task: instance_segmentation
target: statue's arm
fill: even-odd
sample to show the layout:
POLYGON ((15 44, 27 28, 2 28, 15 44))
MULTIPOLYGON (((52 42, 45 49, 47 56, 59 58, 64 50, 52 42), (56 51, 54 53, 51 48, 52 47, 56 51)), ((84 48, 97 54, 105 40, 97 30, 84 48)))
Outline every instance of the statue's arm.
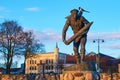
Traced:
POLYGON ((64 43, 66 39, 66 31, 68 30, 69 24, 69 20, 67 20, 63 28, 62 33, 62 39, 64 43))
POLYGON ((90 23, 86 18, 82 17, 83 22, 85 25, 89 23, 90 23))
MULTIPOLYGON (((93 22, 92 23, 87 20, 86 18, 82 17, 83 21, 84 25, 85 23, 84 27, 89 24, 92 24, 93 22)), ((85 34, 87 34, 89 30, 90 27, 86 30, 85 34)))

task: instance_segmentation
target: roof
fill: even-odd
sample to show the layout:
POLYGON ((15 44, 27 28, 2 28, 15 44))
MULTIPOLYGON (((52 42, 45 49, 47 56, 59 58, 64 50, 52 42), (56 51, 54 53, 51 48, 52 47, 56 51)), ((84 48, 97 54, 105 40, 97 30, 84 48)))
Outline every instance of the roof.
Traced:
MULTIPOLYGON (((109 60, 114 60, 116 58, 103 54, 104 53, 99 53, 101 61, 101 62, 105 62, 109 60)), ((87 59, 85 60, 89 60, 96 61, 96 56, 97 54, 93 52, 92 52, 88 54, 87 54, 85 58, 87 59)))
MULTIPOLYGON (((99 53, 100 57, 103 58, 109 58, 114 59, 116 58, 103 54, 104 53, 99 53)), ((87 53, 86 57, 91 56, 96 56, 96 53, 92 52, 88 54, 87 53)))
POLYGON ((64 52, 59 52, 59 54, 68 55, 70 54, 62 53, 64 52))
POLYGON ((103 58, 104 57, 108 58, 115 59, 115 58, 104 54, 100 53, 100 57, 103 58))

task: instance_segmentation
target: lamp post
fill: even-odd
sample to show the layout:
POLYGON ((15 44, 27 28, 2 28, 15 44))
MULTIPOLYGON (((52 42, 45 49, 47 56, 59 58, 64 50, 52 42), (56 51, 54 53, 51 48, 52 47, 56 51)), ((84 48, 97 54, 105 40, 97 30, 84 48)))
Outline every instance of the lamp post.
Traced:
POLYGON ((98 39, 100 38, 93 40, 93 43, 97 42, 98 44, 98 54, 96 55, 96 59, 98 72, 100 72, 100 42, 102 42, 103 44, 104 40, 105 39, 98 39))

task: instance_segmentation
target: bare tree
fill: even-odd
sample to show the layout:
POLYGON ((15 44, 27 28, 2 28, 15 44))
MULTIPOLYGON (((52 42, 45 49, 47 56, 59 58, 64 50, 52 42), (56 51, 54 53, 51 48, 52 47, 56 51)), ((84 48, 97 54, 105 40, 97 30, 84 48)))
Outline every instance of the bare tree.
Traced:
POLYGON ((25 39, 25 44, 24 42, 26 50, 29 49, 29 51, 31 54, 40 53, 45 53, 46 52, 44 44, 42 44, 39 40, 35 39, 32 31, 29 31, 24 33, 25 39))
POLYGON ((32 31, 27 31, 29 32, 25 32, 24 35, 25 38, 23 39, 25 39, 24 44, 25 48, 25 52, 24 57, 25 55, 24 67, 24 71, 23 71, 25 74, 25 66, 26 64, 27 52, 31 53, 29 54, 41 53, 45 53, 46 52, 44 44, 40 43, 40 41, 35 39, 32 31))
POLYGON ((32 33, 33 32, 24 32, 21 26, 18 25, 16 21, 7 21, 3 22, 0 26, 0 53, 3 53, 6 66, 6 73, 9 74, 10 74, 10 69, 13 61, 13 57, 16 55, 25 55, 25 51, 28 49, 32 48, 32 45, 36 50, 32 50, 34 51, 38 50, 39 49, 40 49, 40 47, 38 48, 37 49, 35 48, 36 46, 34 45, 38 45, 36 41, 36 44, 34 43, 35 41, 34 37, 32 33))

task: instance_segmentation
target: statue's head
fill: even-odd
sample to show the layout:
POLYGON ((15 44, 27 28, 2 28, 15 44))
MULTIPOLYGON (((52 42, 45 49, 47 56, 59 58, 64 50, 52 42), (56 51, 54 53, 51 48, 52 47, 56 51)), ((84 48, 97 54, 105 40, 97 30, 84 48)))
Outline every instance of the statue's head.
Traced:
POLYGON ((76 9, 74 9, 69 12, 71 12, 71 16, 75 18, 77 17, 78 10, 76 9))
POLYGON ((69 12, 73 13, 74 12, 78 13, 78 10, 77 9, 73 9, 69 12))

